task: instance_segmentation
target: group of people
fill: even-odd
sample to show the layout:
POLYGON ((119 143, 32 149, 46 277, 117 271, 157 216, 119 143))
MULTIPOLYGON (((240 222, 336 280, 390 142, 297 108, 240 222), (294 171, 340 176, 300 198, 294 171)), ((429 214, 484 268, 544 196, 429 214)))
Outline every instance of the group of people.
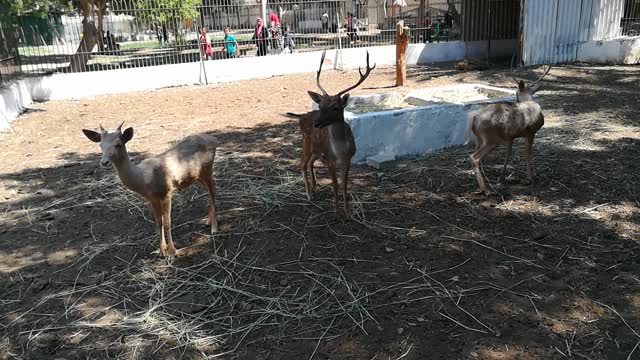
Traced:
MULTIPOLYGON (((270 23, 269 27, 266 26, 262 18, 258 16, 252 38, 257 48, 257 56, 266 56, 269 48, 272 54, 278 54, 284 51, 293 53, 295 49, 295 44, 289 27, 287 24, 282 32, 281 24, 277 15, 271 12, 269 19, 270 23)), ((235 58, 239 57, 239 46, 236 37, 232 35, 229 27, 225 25, 222 51, 225 58, 235 58)), ((208 60, 213 57, 213 47, 207 36, 208 31, 205 27, 198 29, 198 40, 203 60, 208 60)))
MULTIPOLYGON (((225 58, 238 58, 238 43, 236 39, 230 32, 230 28, 225 25, 224 32, 223 46, 222 50, 224 54, 225 58)), ((213 57, 213 49, 210 41, 208 40, 207 33, 208 32, 206 28, 202 28, 198 30, 198 35, 200 46, 201 52, 203 60, 207 60, 213 57)))
POLYGON ((252 39, 254 40, 257 47, 257 56, 265 56, 269 46, 271 49, 271 53, 274 54, 282 53, 283 51, 291 53, 295 50, 295 44, 289 26, 286 25, 283 32, 279 18, 274 12, 269 15, 270 24, 269 27, 266 26, 263 19, 258 16, 252 39))

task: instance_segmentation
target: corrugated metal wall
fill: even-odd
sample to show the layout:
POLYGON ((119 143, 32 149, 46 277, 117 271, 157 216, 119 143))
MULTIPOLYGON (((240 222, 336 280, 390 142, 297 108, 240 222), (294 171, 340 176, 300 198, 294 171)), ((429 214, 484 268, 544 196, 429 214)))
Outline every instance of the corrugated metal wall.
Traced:
POLYGON ((624 0, 522 0, 522 16, 523 22, 521 38, 522 54, 522 59, 525 66, 532 65, 574 62, 577 58, 579 41, 600 40, 621 36, 621 26, 620 22, 624 11, 624 0))
POLYGON ((514 39, 518 39, 520 12, 520 0, 463 0, 461 13, 462 21, 462 41, 468 41, 514 39))
POLYGON ((602 40, 617 37, 621 35, 621 20, 624 14, 624 0, 584 0, 591 5, 591 16, 589 24, 589 36, 587 40, 602 40))
POLYGON ((560 63, 573 62, 577 57, 579 32, 580 32, 580 18, 582 0, 558 0, 558 5, 557 16, 558 20, 556 26, 553 53, 554 63, 560 63))

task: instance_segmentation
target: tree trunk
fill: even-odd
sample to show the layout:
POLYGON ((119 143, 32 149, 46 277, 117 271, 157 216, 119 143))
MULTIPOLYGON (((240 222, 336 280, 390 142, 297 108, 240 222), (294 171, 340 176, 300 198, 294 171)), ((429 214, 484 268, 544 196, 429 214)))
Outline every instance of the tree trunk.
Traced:
POLYGON ((103 30, 103 17, 106 11, 106 0, 95 0, 95 4, 97 9, 97 18, 98 22, 97 37, 97 43, 99 51, 104 51, 103 30))
POLYGON ((405 28, 403 19, 397 23, 396 30, 396 86, 404 86, 407 78, 407 60, 408 36, 408 28, 405 28))
POLYGON ((71 59, 69 69, 70 72, 81 72, 86 71, 86 66, 89 60, 92 51, 96 43, 96 29, 92 14, 92 3, 88 0, 80 0, 80 5, 83 16, 82 25, 83 23, 83 37, 75 53, 71 59))

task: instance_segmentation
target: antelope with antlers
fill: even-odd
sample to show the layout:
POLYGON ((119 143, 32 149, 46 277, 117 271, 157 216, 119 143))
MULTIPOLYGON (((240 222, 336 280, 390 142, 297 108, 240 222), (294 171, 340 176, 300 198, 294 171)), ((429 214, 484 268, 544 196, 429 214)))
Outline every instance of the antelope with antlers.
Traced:
POLYGON ((307 198, 312 201, 312 194, 316 187, 316 180, 313 165, 316 160, 321 160, 327 167, 332 180, 334 192, 336 219, 339 211, 337 167, 341 169, 343 201, 343 209, 348 220, 351 215, 347 194, 347 184, 351 161, 356 151, 356 146, 351 127, 344 121, 344 108, 348 105, 349 97, 349 92, 364 82, 376 65, 370 67, 368 51, 366 58, 366 69, 364 73, 359 67, 360 79, 356 84, 334 95, 329 95, 321 85, 320 77, 326 53, 326 50, 322 55, 320 64, 316 77, 317 87, 323 92, 321 94, 308 90, 309 97, 317 104, 319 109, 303 114, 286 113, 288 117, 298 119, 303 141, 303 150, 301 165, 307 198), (308 169, 311 173, 311 184, 308 177, 308 169))
POLYGON ((533 95, 542 87, 538 83, 551 71, 551 66, 534 82, 527 86, 523 80, 517 80, 513 70, 514 55, 511 61, 511 71, 512 77, 518 87, 516 94, 516 102, 500 102, 485 105, 470 114, 468 126, 465 137, 467 145, 472 130, 476 138, 476 150, 471 156, 471 164, 476 176, 480 191, 488 195, 480 169, 480 164, 483 158, 493 151, 499 144, 508 144, 507 153, 502 173, 503 178, 506 174, 506 168, 512 153, 512 147, 514 139, 524 137, 526 141, 527 174, 529 182, 533 183, 531 159, 531 153, 535 135, 544 124, 544 117, 540 105, 534 100, 533 95))
POLYGON ((160 235, 160 255, 171 258, 178 255, 171 236, 171 203, 172 193, 176 190, 188 187, 196 180, 208 189, 210 205, 206 224, 211 226, 211 233, 217 232, 217 226, 215 201, 216 184, 212 174, 216 148, 218 143, 214 137, 209 135, 192 135, 185 138, 161 154, 144 160, 137 165, 131 163, 125 146, 133 138, 133 128, 130 127, 121 132, 123 122, 113 133, 109 133, 100 124, 100 132, 83 129, 83 133, 92 141, 100 144, 102 152, 102 158, 100 164, 104 166, 114 165, 123 184, 129 189, 141 195, 150 203, 160 235))

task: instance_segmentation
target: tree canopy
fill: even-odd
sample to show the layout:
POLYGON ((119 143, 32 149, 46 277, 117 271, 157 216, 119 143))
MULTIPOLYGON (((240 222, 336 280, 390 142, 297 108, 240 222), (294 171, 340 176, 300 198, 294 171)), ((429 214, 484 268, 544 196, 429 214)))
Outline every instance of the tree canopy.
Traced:
POLYGON ((198 15, 197 6, 199 6, 202 0, 137 0, 135 9, 136 11, 134 16, 149 22, 154 22, 165 23, 178 20, 178 21, 195 19, 198 15))
POLYGON ((54 11, 60 11, 62 12, 71 11, 78 5, 78 0, 0 0, 0 12, 6 15, 21 15, 27 13, 33 13, 45 15, 54 11))

